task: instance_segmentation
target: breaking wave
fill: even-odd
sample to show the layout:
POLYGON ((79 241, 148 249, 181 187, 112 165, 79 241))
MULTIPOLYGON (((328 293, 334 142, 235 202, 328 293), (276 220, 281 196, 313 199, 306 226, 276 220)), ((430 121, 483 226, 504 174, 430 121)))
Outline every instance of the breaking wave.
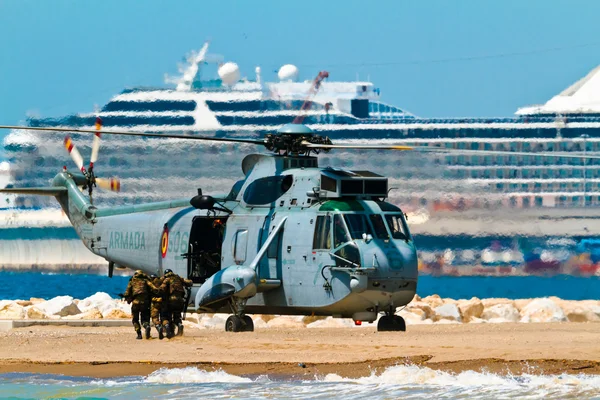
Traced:
POLYGON ((263 376, 251 378, 229 374, 223 371, 206 371, 195 367, 160 369, 145 377, 127 377, 108 380, 68 377, 53 375, 9 374, 0 375, 0 391, 4 396, 33 397, 66 397, 88 395, 115 398, 150 398, 162 395, 175 399, 206 397, 213 398, 308 398, 347 397, 371 399, 397 398, 418 399, 426 397, 453 399, 507 399, 511 398, 544 399, 577 399, 598 398, 600 394, 600 377, 589 375, 537 375, 527 374, 515 376, 467 371, 456 374, 433 370, 427 367, 409 366, 392 366, 380 373, 360 378, 346 378, 332 374, 310 380, 287 379, 283 380, 263 376))

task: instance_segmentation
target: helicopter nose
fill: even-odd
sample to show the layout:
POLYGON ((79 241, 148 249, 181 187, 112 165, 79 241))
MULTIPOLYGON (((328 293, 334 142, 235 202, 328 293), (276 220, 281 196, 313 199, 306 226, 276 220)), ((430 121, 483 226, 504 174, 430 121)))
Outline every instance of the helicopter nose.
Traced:
POLYGON ((400 240, 386 241, 378 240, 374 240, 363 245, 363 260, 364 266, 374 268, 374 275, 398 276, 400 275, 407 278, 416 278, 418 267, 416 249, 412 243, 400 240))

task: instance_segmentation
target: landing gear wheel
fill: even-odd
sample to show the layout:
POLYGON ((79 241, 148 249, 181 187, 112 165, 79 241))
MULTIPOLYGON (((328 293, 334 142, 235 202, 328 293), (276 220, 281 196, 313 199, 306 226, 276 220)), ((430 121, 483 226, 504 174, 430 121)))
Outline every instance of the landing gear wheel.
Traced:
POLYGON ((243 325, 241 318, 235 315, 233 315, 228 317, 225 324, 225 330, 228 332, 237 332, 242 331, 243 325))
POLYGON ((393 318, 393 322, 395 329, 393 330, 398 331, 406 332, 406 324, 404 319, 403 318, 403 317, 396 315, 394 315, 393 318))
POLYGON ((385 315, 381 317, 380 318, 377 325, 377 331, 381 332, 386 331, 392 331, 392 320, 389 316, 385 315))
POLYGON ((401 316, 393 315, 394 316, 385 315, 380 318, 378 322, 377 331, 406 331, 406 325, 405 321, 401 316))
POLYGON ((254 330, 254 326, 252 318, 247 315, 244 315, 243 318, 244 326, 242 330, 242 331, 247 332, 253 332, 254 330))

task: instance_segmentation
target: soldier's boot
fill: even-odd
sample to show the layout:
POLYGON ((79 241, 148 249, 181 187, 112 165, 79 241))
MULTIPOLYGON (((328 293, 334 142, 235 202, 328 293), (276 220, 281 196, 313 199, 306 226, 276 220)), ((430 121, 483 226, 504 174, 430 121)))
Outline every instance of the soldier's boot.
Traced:
POLYGON ((159 336, 158 336, 161 341, 164 338, 163 329, 161 325, 156 325, 156 328, 159 336))
POLYGON ((184 328, 183 324, 178 324, 177 327, 177 333, 176 335, 178 336, 182 336, 183 334, 184 328))
POLYGON ((164 327, 166 334, 167 338, 169 339, 173 337, 173 332, 169 323, 167 323, 164 327))
POLYGON ((151 337, 151 327, 149 325, 145 325, 145 337, 146 339, 150 339, 151 337))
POLYGON ((141 340, 142 338, 142 336, 141 329, 137 329, 136 332, 137 332, 137 336, 136 339, 141 340))

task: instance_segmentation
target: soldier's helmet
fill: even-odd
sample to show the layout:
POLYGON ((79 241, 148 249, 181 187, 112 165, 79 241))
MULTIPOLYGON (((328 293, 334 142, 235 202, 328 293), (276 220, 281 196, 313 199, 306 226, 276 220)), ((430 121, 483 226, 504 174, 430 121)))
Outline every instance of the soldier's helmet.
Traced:
POLYGON ((151 273, 150 278, 154 279, 158 277, 157 276, 156 274, 152 274, 151 273))
POLYGON ((170 269, 166 269, 164 272, 165 275, 171 273, 172 273, 174 272, 170 269))
POLYGON ((136 270, 134 274, 135 275, 139 275, 137 276, 142 275, 144 274, 143 270, 136 270))

